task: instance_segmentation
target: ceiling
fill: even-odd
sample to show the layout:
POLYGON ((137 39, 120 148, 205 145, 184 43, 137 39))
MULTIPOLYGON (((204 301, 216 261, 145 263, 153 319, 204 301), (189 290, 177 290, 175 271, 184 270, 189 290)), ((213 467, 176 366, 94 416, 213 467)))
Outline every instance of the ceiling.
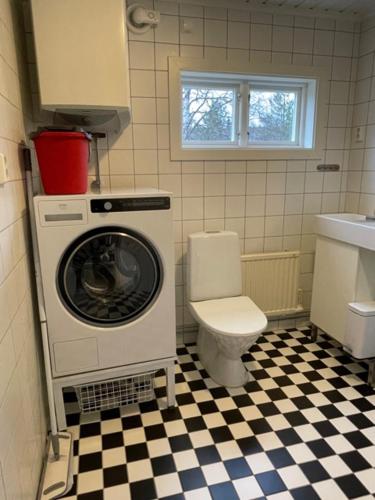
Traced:
POLYGON ((183 3, 201 4, 216 7, 223 6, 238 9, 242 9, 261 10, 275 13, 277 11, 302 15, 318 15, 334 17, 342 17, 356 19, 375 14, 375 0, 174 0, 183 3))
POLYGON ((269 7, 275 7, 275 6, 287 8, 291 8, 297 10, 301 9, 302 10, 307 9, 314 12, 319 12, 324 11, 328 13, 350 15, 357 14, 364 15, 375 12, 375 0, 244 0, 249 6, 260 7, 258 6, 269 7))

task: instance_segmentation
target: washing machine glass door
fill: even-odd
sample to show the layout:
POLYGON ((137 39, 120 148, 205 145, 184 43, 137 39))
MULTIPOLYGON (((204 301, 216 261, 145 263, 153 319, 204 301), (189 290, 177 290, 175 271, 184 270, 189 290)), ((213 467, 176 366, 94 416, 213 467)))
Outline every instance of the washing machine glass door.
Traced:
POLYGON ((64 254, 59 266, 58 275, 58 289, 64 305, 78 318, 86 323, 103 326, 111 326, 124 324, 134 320, 142 314, 152 305, 160 290, 162 282, 161 264, 156 251, 149 241, 132 231, 128 231, 121 228, 102 228, 84 234, 70 245, 64 254))

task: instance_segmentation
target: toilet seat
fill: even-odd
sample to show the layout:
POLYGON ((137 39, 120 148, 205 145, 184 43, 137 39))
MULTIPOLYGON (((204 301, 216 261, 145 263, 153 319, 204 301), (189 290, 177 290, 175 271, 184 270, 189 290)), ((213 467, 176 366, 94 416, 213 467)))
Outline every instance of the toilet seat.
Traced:
POLYGON ((264 314, 249 297, 245 296, 232 297, 194 302, 190 302, 191 311, 197 321, 210 331, 223 335, 238 336, 261 333, 267 327, 267 319, 264 314))

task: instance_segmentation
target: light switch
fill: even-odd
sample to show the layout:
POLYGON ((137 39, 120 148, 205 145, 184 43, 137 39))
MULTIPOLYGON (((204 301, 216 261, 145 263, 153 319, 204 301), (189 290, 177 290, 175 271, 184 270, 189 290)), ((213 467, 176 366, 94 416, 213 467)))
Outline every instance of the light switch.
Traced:
POLYGON ((3 184, 4 184, 9 181, 9 172, 8 172, 6 156, 2 153, 0 153, 0 185, 3 184))

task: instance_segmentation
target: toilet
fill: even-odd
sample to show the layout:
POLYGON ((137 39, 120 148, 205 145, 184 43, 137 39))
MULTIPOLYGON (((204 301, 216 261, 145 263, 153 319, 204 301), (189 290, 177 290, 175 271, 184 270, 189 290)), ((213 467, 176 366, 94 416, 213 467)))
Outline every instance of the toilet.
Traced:
POLYGON ((211 378, 220 385, 231 387, 237 387, 242 386, 250 380, 250 375, 240 358, 257 340, 267 325, 267 318, 249 297, 242 295, 242 282, 239 238, 237 233, 228 231, 208 231, 190 234, 188 238, 188 269, 187 276, 189 303, 189 308, 193 316, 199 325, 197 348, 199 359, 211 378))

